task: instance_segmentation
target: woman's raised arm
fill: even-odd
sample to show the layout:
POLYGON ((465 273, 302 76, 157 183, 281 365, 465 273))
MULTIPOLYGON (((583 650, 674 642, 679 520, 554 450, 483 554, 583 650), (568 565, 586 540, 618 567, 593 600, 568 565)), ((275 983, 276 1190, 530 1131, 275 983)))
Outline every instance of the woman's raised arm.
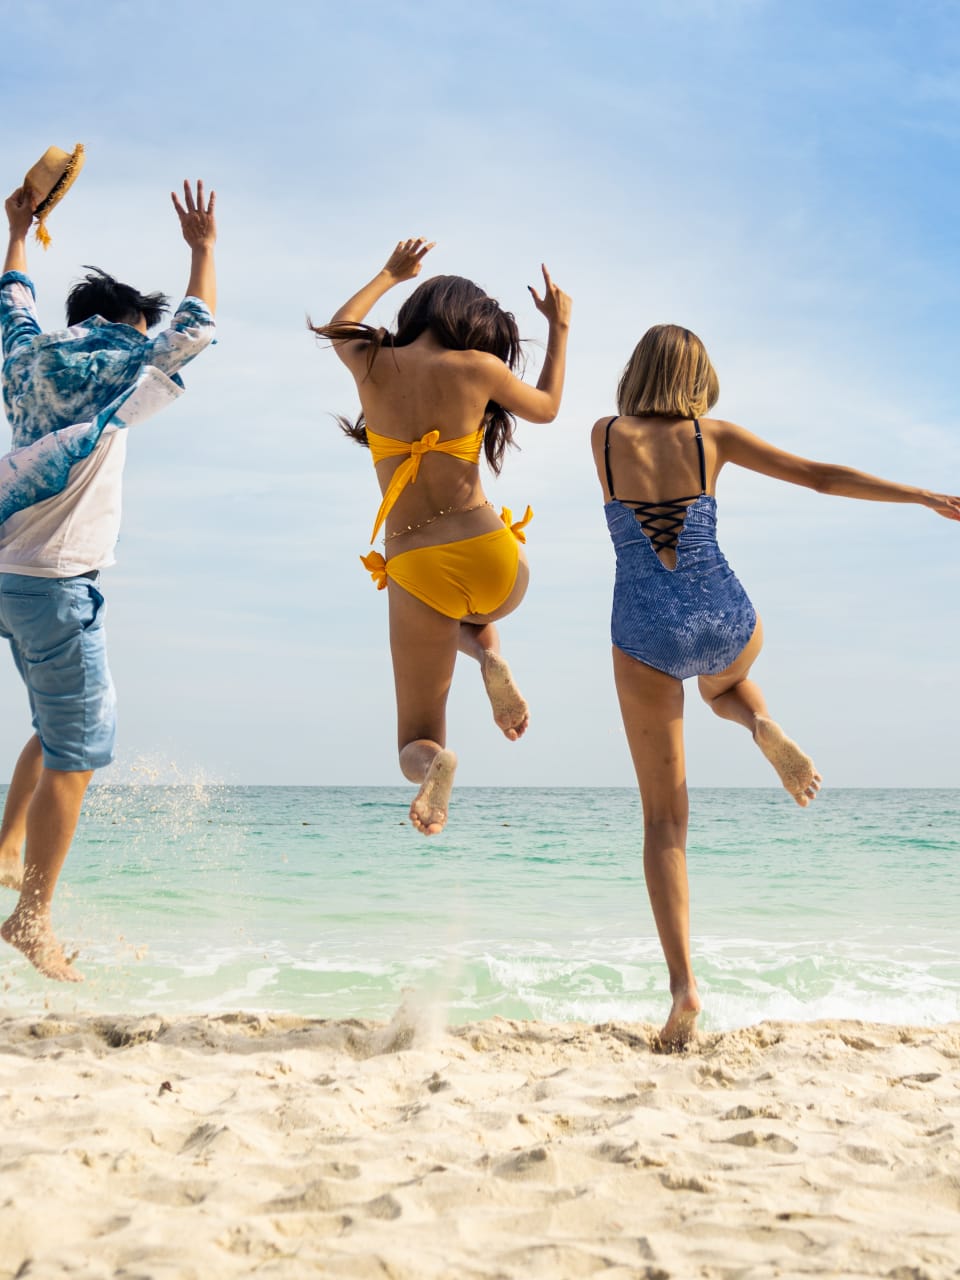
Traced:
POLYGON ((548 339, 545 359, 535 388, 515 376, 509 368, 493 356, 485 357, 491 372, 493 385, 490 391, 490 398, 524 420, 536 423, 552 422, 559 411, 565 375, 566 351, 572 301, 552 280, 546 267, 542 265, 544 281, 544 297, 540 296, 532 286, 528 286, 535 305, 548 321, 548 339))
POLYGON ((352 363, 357 350, 352 344, 363 335, 349 332, 349 326, 360 326, 376 302, 397 284, 416 277, 421 271, 423 258, 434 246, 436 242, 426 242, 425 238, 419 237, 399 242, 382 269, 335 312, 326 328, 342 325, 344 329, 342 336, 325 335, 331 337, 338 354, 348 365, 352 363))

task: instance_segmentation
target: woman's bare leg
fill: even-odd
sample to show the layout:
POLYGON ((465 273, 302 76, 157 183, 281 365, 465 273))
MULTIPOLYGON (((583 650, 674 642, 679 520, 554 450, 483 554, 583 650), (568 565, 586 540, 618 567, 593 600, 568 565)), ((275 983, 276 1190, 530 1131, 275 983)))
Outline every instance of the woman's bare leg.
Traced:
POLYGON ((410 821, 424 835, 438 834, 445 826, 457 762, 455 754, 446 748, 446 704, 457 655, 460 624, 425 605, 393 582, 389 582, 390 636, 397 700, 399 763, 405 778, 421 785, 410 807, 410 821))
POLYGON ((0 827, 0 885, 17 890, 21 888, 23 871, 22 856, 26 836, 28 808, 42 771, 42 749, 39 737, 35 733, 24 747, 17 761, 9 786, 0 827))
POLYGON ((805 807, 817 796, 822 780, 812 761, 795 742, 788 738, 778 724, 770 718, 765 699, 759 685, 746 678, 762 647, 763 637, 761 622, 758 618, 753 636, 733 664, 717 676, 703 676, 698 679, 701 696, 718 716, 739 723, 749 730, 758 746, 777 772, 784 787, 800 806, 805 807))
POLYGON ((669 973, 672 1009, 660 1035, 661 1046, 668 1050, 679 1049, 695 1036, 696 1020, 701 1007, 691 963, 689 936, 689 894, 685 854, 688 814, 683 737, 683 683, 631 658, 614 646, 613 653, 614 673, 623 721, 639 785, 644 815, 644 872, 651 905, 669 973))
POLYGON ((460 622, 459 652, 475 659, 479 663, 484 684, 492 709, 495 722, 509 740, 514 741, 522 736, 529 724, 529 707, 515 683, 510 668, 500 652, 499 634, 493 622, 482 624, 460 622))
POLYGON ((496 724, 510 741, 516 741, 523 735, 529 725, 529 707, 516 685, 509 666, 500 651, 499 633, 493 622, 508 615, 518 606, 526 592, 529 581, 529 571, 526 559, 521 550, 516 581, 510 594, 499 609, 488 615, 472 615, 460 623, 459 651, 478 662, 496 724))

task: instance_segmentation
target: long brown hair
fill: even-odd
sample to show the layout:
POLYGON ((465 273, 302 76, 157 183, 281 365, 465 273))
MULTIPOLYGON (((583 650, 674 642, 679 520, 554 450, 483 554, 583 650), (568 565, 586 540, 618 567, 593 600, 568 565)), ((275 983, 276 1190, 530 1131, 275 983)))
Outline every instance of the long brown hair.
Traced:
MULTIPOLYGON (((367 369, 368 374, 383 347, 398 348, 409 345, 429 328, 443 346, 455 350, 478 350, 490 353, 504 361, 511 370, 516 370, 521 361, 521 342, 515 318, 474 283, 459 276, 437 276, 423 282, 408 298, 398 312, 396 333, 359 323, 347 322, 309 327, 320 337, 335 340, 361 340, 368 343, 367 369)), ((514 445, 515 416, 492 399, 485 408, 483 451, 493 472, 499 475, 506 447, 514 445)), ((362 445, 368 445, 363 414, 353 423, 340 416, 337 420, 343 432, 362 445)))
POLYGON ((706 413, 719 399, 719 382, 702 341, 687 328, 666 324, 650 327, 636 346, 620 378, 617 394, 619 414, 638 417, 657 416, 697 418, 706 413))

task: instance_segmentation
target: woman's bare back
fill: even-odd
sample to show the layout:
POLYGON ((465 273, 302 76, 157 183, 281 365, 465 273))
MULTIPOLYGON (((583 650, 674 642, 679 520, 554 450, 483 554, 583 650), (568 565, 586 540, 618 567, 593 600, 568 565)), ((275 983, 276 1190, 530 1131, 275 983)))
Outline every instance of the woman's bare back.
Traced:
MULTIPOLYGON (((475 434, 483 424, 489 400, 489 361, 496 359, 482 352, 453 350, 442 347, 429 332, 403 348, 382 348, 368 376, 357 380, 366 425, 377 434, 412 443, 435 429, 443 442, 475 434)), ((437 451, 422 455, 416 482, 407 486, 387 518, 387 538, 404 533, 404 549, 475 535, 498 528, 499 519, 486 503, 478 465, 437 451), (444 512, 442 528, 426 526, 444 512)), ((381 491, 385 492, 395 471, 405 460, 404 456, 384 458, 375 465, 381 491)))

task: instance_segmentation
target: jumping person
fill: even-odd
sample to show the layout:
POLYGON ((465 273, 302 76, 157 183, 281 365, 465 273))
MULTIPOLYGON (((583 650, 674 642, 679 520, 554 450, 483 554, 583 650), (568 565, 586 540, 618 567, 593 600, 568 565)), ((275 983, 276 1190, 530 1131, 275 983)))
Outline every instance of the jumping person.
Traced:
POLYGON ((356 381, 363 413, 356 425, 340 421, 347 434, 371 451, 383 497, 370 542, 385 527, 385 557, 374 551, 362 559, 378 586, 388 590, 391 647, 397 697, 399 762, 405 778, 420 785, 410 809, 411 824, 426 836, 440 832, 445 825, 457 758, 446 746, 446 703, 458 651, 478 660, 496 723, 509 740, 518 740, 528 725, 528 709, 502 656, 495 622, 515 610, 525 593, 530 575, 521 545, 531 512, 515 523, 507 508, 499 516, 484 496, 478 465, 481 451, 496 475, 513 436, 515 416, 536 423, 550 423, 559 411, 571 304, 543 267, 544 297, 530 287, 535 306, 549 321, 546 357, 536 388, 514 375, 521 354, 516 320, 474 283, 457 276, 437 276, 422 283, 399 309, 395 334, 362 323, 372 306, 395 285, 419 275, 423 258, 433 246, 421 238, 400 242, 381 271, 314 333, 330 339, 356 381))
POLYGON ((153 338, 146 336, 168 307, 162 293, 144 294, 94 269, 67 296, 67 330, 43 334, 37 316, 34 285, 27 275, 25 239, 41 194, 22 186, 5 201, 10 233, 0 290, 4 407, 12 429, 15 452, 0 461, 0 636, 9 640, 16 666, 27 688, 34 731, 16 763, 0 827, 0 884, 19 890, 19 900, 0 933, 50 979, 81 981, 54 934, 50 911, 56 884, 75 832, 85 792, 95 770, 114 759, 115 695, 106 657, 101 570, 114 562, 128 426, 137 424, 183 392, 179 370, 213 340, 216 296, 214 192, 206 203, 201 182, 195 193, 184 183, 184 203, 171 196, 192 259, 186 294, 169 327, 153 338))
POLYGON ((717 545, 715 487, 720 470, 729 463, 826 494, 873 501, 920 504, 949 519, 960 519, 960 498, 882 480, 853 469, 812 461, 786 453, 733 423, 701 417, 718 401, 719 382, 701 341, 686 328, 662 324, 648 330, 632 354, 618 386, 618 416, 599 419, 592 429, 592 448, 617 561, 612 618, 613 666, 623 720, 640 788, 644 819, 644 870, 653 913, 669 971, 672 1009, 660 1037, 664 1048, 679 1048, 692 1038, 701 1006, 690 959, 688 886, 685 853, 688 812, 683 737, 683 680, 696 675, 702 697, 717 715, 746 727, 798 805, 807 806, 816 796, 822 781, 810 758, 771 720, 762 691, 748 676, 763 643, 760 619, 717 545))

